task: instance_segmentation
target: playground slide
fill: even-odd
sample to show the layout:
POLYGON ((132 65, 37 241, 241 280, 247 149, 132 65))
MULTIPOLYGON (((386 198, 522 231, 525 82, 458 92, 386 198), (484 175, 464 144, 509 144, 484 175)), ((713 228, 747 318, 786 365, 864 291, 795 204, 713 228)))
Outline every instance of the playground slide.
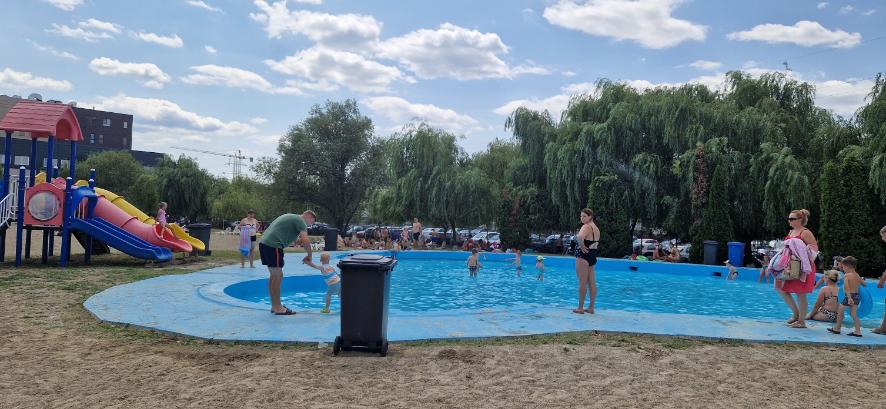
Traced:
POLYGON ((159 261, 168 261, 172 259, 172 253, 169 249, 153 245, 126 231, 98 217, 90 219, 84 219, 76 218, 72 220, 71 225, 72 230, 84 233, 123 252, 124 253, 137 258, 159 261))
POLYGON ((164 228, 158 224, 151 225, 143 223, 135 217, 130 215, 123 210, 113 204, 105 197, 99 195, 93 216, 104 219, 114 225, 153 245, 170 249, 174 252, 190 252, 194 249, 189 243, 174 236, 170 230, 164 228))
MULTIPOLYGON (((150 225, 156 224, 156 220, 143 212, 120 196, 110 191, 96 187, 95 190, 96 194, 103 196, 114 205, 129 215, 134 217, 143 223, 150 225)), ((204 251, 205 247, 204 243, 185 232, 184 229, 176 224, 168 224, 175 237, 184 241, 191 245, 193 249, 200 251, 204 251)), ((77 182, 78 187, 88 185, 88 182, 82 180, 77 182)))

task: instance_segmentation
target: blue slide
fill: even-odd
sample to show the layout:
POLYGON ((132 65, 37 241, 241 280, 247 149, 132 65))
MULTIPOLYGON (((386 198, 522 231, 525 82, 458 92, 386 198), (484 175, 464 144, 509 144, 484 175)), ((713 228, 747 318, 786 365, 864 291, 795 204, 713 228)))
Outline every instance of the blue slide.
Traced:
POLYGON ((83 219, 75 218, 71 223, 70 228, 75 231, 80 231, 98 240, 131 256, 142 259, 158 261, 168 261, 173 258, 173 254, 169 249, 155 246, 101 218, 94 217, 91 219, 83 219))

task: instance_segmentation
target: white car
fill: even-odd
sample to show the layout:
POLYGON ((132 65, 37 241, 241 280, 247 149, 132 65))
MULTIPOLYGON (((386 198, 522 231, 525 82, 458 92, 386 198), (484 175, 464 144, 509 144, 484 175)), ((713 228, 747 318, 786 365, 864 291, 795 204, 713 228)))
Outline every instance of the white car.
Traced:
POLYGON ((494 235, 496 239, 499 234, 498 232, 490 231, 483 231, 478 233, 471 238, 471 240, 474 244, 478 244, 479 240, 489 241, 494 235))

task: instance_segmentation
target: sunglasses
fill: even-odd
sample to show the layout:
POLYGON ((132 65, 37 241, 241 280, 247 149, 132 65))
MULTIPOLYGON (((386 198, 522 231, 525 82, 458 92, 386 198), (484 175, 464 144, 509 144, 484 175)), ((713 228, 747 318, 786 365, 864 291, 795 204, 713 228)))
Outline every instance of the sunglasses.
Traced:
POLYGON ((787 218, 788 221, 792 221, 801 220, 798 218, 791 217, 787 218))

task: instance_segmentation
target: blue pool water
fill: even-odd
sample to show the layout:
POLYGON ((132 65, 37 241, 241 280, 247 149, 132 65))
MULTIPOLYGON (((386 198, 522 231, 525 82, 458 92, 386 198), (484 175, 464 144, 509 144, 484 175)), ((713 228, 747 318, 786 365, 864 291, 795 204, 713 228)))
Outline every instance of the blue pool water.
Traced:
MULTIPOLYGON (((470 278, 465 264, 467 253, 402 253, 391 277, 390 310, 401 313, 429 313, 447 311, 472 311, 543 306, 573 309, 577 304, 577 289, 573 260, 568 258, 548 258, 544 279, 538 282, 533 257, 523 256, 523 273, 518 277, 510 260, 514 257, 504 254, 487 254, 483 256, 483 266, 477 278, 470 278)), ((598 294, 596 307, 600 309, 691 314, 758 319, 786 319, 789 315, 788 308, 774 291, 771 284, 757 283, 757 271, 743 268, 738 281, 727 281, 722 267, 608 260, 601 260, 597 269, 598 294)), ((296 310, 317 310, 322 309, 326 286, 319 276, 285 276, 282 292, 283 303, 296 310)), ((228 295, 248 301, 269 304, 266 280, 254 280, 234 284, 224 290, 228 295)), ((874 303, 872 313, 862 319, 862 326, 869 328, 878 326, 884 311, 884 291, 872 288, 874 303)), ((333 297, 332 310, 339 309, 339 300, 333 297)), ((809 294, 809 308, 814 304, 816 294, 809 294)))

